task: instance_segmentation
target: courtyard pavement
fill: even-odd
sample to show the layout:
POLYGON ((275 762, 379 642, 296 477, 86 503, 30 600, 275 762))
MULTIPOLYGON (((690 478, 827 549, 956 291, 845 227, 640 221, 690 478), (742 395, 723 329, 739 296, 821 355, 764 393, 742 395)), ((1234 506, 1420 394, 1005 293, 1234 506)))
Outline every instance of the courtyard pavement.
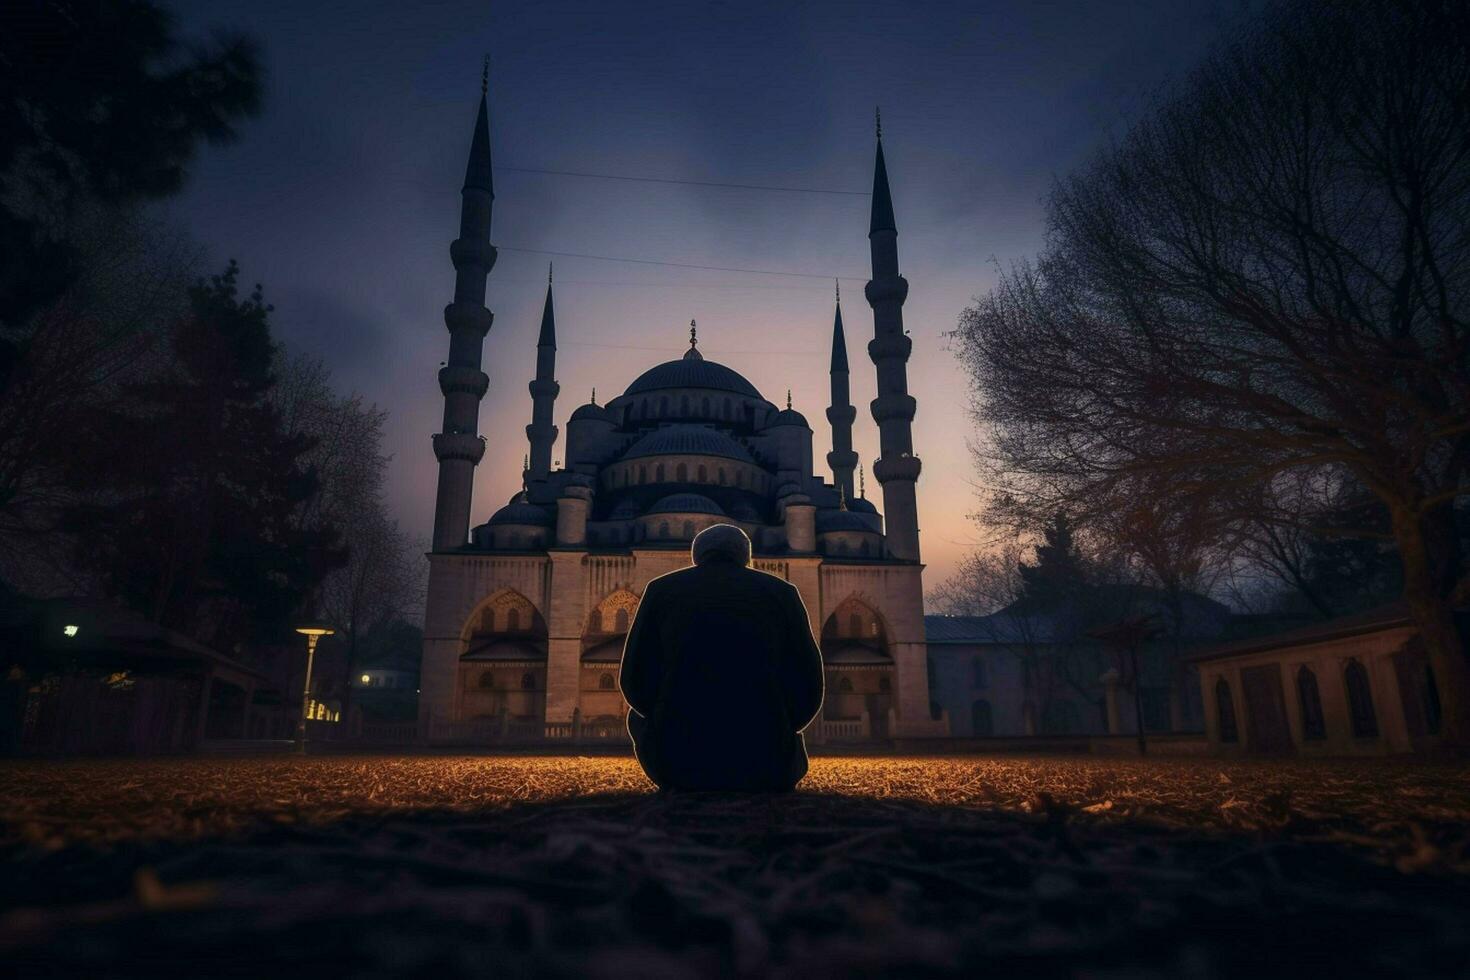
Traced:
POLYGON ((0 762, 0 956, 26 975, 321 975, 630 976, 1012 976, 1470 976, 1470 767, 1387 760, 1336 762, 947 757, 819 757, 799 792, 779 797, 655 793, 628 757, 343 757, 0 762))

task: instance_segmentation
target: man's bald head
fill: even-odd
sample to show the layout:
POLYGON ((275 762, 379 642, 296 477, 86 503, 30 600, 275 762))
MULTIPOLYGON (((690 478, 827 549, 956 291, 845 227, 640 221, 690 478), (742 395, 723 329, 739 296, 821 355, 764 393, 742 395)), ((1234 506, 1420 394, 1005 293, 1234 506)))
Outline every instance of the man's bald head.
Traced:
POLYGON ((742 566, 749 565, 753 548, 750 539, 743 530, 736 526, 722 523, 706 528, 694 537, 691 550, 693 563, 699 565, 719 561, 728 562, 742 566))

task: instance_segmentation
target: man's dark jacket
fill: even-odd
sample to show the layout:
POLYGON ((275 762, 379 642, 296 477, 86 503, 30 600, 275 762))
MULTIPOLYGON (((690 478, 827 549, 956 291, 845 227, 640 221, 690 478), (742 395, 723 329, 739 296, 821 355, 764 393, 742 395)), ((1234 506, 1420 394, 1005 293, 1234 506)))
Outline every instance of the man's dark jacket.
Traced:
POLYGON ((806 773, 807 757, 800 732, 814 717, 824 697, 822 663, 799 591, 781 579, 728 560, 713 560, 654 579, 645 591, 626 642, 620 676, 622 692, 630 706, 629 725, 638 758, 653 781, 666 789, 787 790, 806 773))

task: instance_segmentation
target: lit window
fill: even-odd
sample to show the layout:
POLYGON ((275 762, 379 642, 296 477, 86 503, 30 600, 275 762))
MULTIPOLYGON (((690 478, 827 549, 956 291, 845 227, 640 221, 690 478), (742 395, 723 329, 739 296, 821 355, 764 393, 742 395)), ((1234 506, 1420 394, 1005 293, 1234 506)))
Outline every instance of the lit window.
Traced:
POLYGON ((63 632, 66 637, 71 638, 77 636, 79 632, 79 626, 72 624, 68 624, 63 627, 63 632))

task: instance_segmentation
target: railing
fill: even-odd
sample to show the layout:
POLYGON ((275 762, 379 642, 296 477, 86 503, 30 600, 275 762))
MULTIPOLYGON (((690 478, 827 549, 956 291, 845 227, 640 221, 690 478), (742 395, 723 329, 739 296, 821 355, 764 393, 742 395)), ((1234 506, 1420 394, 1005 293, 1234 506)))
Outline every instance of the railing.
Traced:
POLYGON ((370 723, 364 722, 357 737, 359 741, 370 744, 411 744, 417 741, 418 724, 415 720, 406 722, 370 723))
POLYGON ((832 719, 818 718, 806 730, 807 739, 814 744, 825 744, 831 742, 859 742, 871 740, 871 725, 868 713, 864 710, 858 718, 846 718, 832 719))

